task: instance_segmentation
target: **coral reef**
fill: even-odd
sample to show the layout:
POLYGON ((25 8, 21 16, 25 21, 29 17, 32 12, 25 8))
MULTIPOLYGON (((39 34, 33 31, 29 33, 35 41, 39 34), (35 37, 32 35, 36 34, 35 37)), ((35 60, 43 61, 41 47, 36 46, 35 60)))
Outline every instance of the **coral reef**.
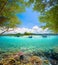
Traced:
POLYGON ((29 52, 24 54, 24 58, 21 62, 20 59, 20 54, 19 56, 18 52, 13 52, 15 53, 9 52, 2 52, 1 50, 0 55, 0 65, 51 65, 49 64, 53 65, 57 65, 58 63, 58 54, 57 49, 55 52, 55 49, 49 49, 51 50, 44 51, 40 51, 36 50, 38 51, 32 51, 34 52, 30 53, 29 52), (17 56, 17 54, 18 54, 18 55, 17 56))

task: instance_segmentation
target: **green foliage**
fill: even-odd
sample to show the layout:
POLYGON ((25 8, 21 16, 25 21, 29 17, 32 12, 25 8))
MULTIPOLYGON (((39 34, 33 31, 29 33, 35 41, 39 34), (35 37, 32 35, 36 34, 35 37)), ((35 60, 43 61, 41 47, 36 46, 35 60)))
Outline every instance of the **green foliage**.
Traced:
POLYGON ((34 4, 34 6, 33 10, 37 11, 41 13, 40 17, 39 15, 40 22, 46 23, 47 24, 43 27, 46 28, 47 27, 51 30, 56 33, 58 33, 58 0, 29 0, 28 3, 30 4, 34 4))
POLYGON ((20 19, 19 21, 16 15, 17 13, 21 13, 21 12, 25 11, 25 6, 31 6, 29 5, 34 4, 33 10, 39 11, 41 14, 39 18, 41 20, 39 21, 47 24, 44 26, 44 28, 47 27, 51 30, 55 32, 56 33, 58 33, 58 0, 26 0, 28 1, 24 0, 0 0, 0 26, 4 27, 2 26, 4 26, 8 28, 10 27, 14 27, 18 25, 19 23, 20 25, 20 19))
POLYGON ((14 27, 18 25, 18 23, 19 25, 21 21, 20 21, 16 15, 18 13, 23 13, 21 12, 25 11, 25 6, 23 6, 24 4, 24 0, 0 0, 0 26, 4 27, 3 26, 10 28, 8 27, 14 27))
POLYGON ((33 5, 34 1, 35 0, 29 0, 25 2, 25 4, 27 7, 31 6, 32 3, 33 5))
POLYGON ((52 30, 56 33, 58 32, 58 6, 53 6, 55 7, 52 7, 49 11, 45 12, 45 15, 41 15, 40 17, 40 21, 46 23, 45 28, 47 27, 52 30))
POLYGON ((31 35, 32 33, 25 32, 24 35, 31 35))

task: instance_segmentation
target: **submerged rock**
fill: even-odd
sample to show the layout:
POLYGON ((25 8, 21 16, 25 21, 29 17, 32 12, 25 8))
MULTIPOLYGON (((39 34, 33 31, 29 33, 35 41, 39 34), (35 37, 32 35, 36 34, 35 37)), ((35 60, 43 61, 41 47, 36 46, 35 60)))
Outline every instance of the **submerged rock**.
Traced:
POLYGON ((34 63, 40 65, 42 65, 42 59, 40 57, 36 56, 32 56, 30 60, 33 65, 34 63))
POLYGON ((3 63, 0 63, 0 65, 3 65, 3 63))

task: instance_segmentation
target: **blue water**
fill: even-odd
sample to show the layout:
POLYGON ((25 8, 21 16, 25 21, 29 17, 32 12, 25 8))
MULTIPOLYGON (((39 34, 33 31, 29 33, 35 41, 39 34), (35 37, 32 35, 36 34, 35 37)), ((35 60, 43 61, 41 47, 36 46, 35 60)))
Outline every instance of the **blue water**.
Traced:
POLYGON ((28 48, 29 49, 33 49, 34 51, 35 47, 37 49, 50 49, 56 47, 58 47, 58 35, 56 36, 57 35, 53 36, 47 36, 46 38, 41 36, 33 37, 34 38, 22 37, 17 37, 11 36, 13 37, 7 36, 0 36, 0 49, 5 50, 14 50, 12 51, 16 50, 15 51, 20 49, 24 49, 28 48))

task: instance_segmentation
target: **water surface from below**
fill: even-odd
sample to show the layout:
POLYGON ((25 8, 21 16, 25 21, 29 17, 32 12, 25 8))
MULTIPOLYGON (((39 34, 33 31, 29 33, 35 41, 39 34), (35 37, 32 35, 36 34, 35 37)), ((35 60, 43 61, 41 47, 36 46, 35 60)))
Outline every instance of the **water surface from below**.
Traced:
POLYGON ((44 37, 40 36, 33 36, 32 38, 24 37, 17 37, 11 36, 13 37, 7 36, 0 36, 0 49, 9 50, 9 49, 15 51, 15 50, 24 49, 30 49, 28 50, 32 49, 30 50, 41 49, 50 49, 56 47, 58 47, 58 34, 57 36, 55 35, 56 36, 51 35, 51 36, 44 37))

